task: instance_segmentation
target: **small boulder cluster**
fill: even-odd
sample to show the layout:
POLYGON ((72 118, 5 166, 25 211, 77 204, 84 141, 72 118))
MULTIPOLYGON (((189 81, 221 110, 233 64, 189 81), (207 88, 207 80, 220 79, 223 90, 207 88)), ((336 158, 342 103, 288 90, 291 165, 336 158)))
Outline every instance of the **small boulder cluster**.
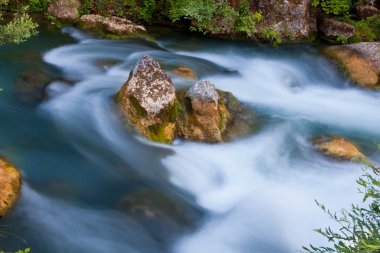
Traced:
POLYGON ((138 133, 153 141, 164 143, 172 143, 175 138, 179 137, 187 140, 211 143, 217 143, 229 140, 231 136, 238 136, 248 133, 253 122, 249 112, 231 93, 222 91, 215 88, 213 84, 204 80, 196 82, 189 90, 176 90, 171 79, 165 72, 158 61, 149 56, 144 56, 140 60, 130 74, 129 78, 117 94, 117 101, 122 115, 134 128, 138 133))

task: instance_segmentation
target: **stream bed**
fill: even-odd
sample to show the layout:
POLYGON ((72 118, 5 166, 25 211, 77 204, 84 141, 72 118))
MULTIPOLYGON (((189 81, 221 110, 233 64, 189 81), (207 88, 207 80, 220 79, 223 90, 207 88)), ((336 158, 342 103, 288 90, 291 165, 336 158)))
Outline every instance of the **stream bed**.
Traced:
POLYGON ((361 201, 355 181, 362 172, 363 165, 332 160, 316 152, 310 140, 318 136, 339 135, 354 141, 372 161, 380 163, 380 154, 375 145, 380 139, 380 93, 357 88, 330 62, 320 54, 318 48, 310 45, 286 45, 277 49, 252 43, 209 39, 162 29, 152 33, 156 41, 132 40, 115 41, 96 39, 73 28, 64 28, 61 33, 43 32, 24 44, 0 47, 0 86, 3 90, 0 94, 0 155, 7 156, 23 173, 22 195, 14 210, 0 222, 0 248, 9 251, 29 247, 36 253, 84 252, 173 253, 293 253, 310 243, 320 245, 326 242, 312 229, 329 225, 331 221, 315 204, 315 198, 335 211, 361 201), (124 129, 113 97, 127 79, 131 70, 138 60, 147 54, 158 60, 172 78, 176 87, 190 87, 194 82, 175 75, 170 71, 176 66, 185 66, 194 70, 199 78, 211 81, 217 88, 231 92, 254 112, 258 124, 251 135, 222 144, 212 145, 176 140, 173 145, 164 145, 150 142, 124 129), (44 68, 56 77, 48 86, 44 98, 30 101, 29 88, 17 84, 22 72, 31 68, 44 68))

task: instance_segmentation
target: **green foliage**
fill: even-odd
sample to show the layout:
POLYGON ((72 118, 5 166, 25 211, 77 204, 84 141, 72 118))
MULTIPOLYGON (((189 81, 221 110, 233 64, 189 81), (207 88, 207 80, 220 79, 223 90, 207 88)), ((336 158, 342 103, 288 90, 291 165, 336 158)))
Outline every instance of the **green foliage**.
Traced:
POLYGON ((212 25, 213 17, 217 9, 217 6, 214 0, 169 0, 169 18, 174 22, 180 20, 181 18, 186 19, 194 20, 198 26, 194 27, 194 25, 192 29, 207 32, 208 28, 212 29, 212 25))
POLYGON ((278 47, 282 42, 282 40, 280 34, 276 30, 269 28, 265 28, 261 30, 260 34, 260 38, 264 40, 268 41, 273 45, 276 47, 278 47))
POLYGON ((303 247, 304 252, 311 253, 325 253, 329 252, 346 253, 380 253, 380 168, 375 168, 375 166, 367 162, 367 169, 364 170, 364 175, 357 180, 357 184, 359 185, 359 191, 363 196, 363 203, 367 204, 365 208, 358 205, 352 205, 350 210, 343 209, 338 213, 334 213, 329 210, 322 204, 317 201, 317 205, 325 212, 329 215, 331 219, 338 223, 340 227, 338 231, 335 231, 329 227, 322 229, 316 229, 315 231, 325 237, 333 245, 329 247, 318 247, 311 245, 308 247, 303 247))
POLYGON ((27 2, 26 4, 30 7, 30 11, 35 12, 40 12, 46 10, 47 6, 50 1, 51 0, 27 0, 27 2))
POLYGON ((23 42, 30 37, 37 34, 37 29, 38 25, 32 21, 32 19, 26 14, 20 14, 20 15, 10 22, 8 24, 0 26, 0 45, 11 43, 19 44, 19 43, 23 42))
POLYGON ((249 1, 245 0, 240 3, 238 11, 235 10, 230 6, 228 1, 224 0, 219 1, 209 0, 204 1, 198 0, 169 0, 170 6, 169 16, 174 22, 183 19, 188 19, 194 21, 191 30, 206 33, 215 33, 219 32, 243 34, 249 37, 254 37, 254 34, 257 33, 257 24, 263 21, 263 17, 261 13, 257 12, 252 12, 249 7, 249 1))
POLYGON ((336 42, 339 44, 345 45, 348 44, 348 38, 344 36, 340 35, 336 38, 336 42))
POLYGON ((27 248, 23 250, 19 250, 15 253, 29 253, 30 252, 30 248, 27 248))
POLYGON ((257 31, 256 27, 257 23, 262 22, 264 18, 260 12, 251 12, 249 8, 249 2, 245 0, 240 3, 239 10, 239 14, 235 24, 236 28, 235 26, 236 31, 245 34, 249 37, 252 37, 257 31))
POLYGON ((140 1, 136 0, 127 0, 125 1, 126 7, 126 16, 135 20, 140 20, 144 21, 148 23, 151 23, 154 12, 157 10, 157 5, 156 0, 148 0, 142 1, 141 5, 138 5, 140 1))
POLYGON ((311 2, 312 6, 316 7, 320 6, 323 12, 323 13, 329 16, 343 16, 348 15, 351 8, 352 4, 351 0, 312 0, 311 2))
POLYGON ((380 39, 380 15, 376 15, 368 18, 364 20, 356 21, 350 21, 350 23, 354 25, 356 29, 354 41, 352 42, 369 41, 376 41, 380 39))

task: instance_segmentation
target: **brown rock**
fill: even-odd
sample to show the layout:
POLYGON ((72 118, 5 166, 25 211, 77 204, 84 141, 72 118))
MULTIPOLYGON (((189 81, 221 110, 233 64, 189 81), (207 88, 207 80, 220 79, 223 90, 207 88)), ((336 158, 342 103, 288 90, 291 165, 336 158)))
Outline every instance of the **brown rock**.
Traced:
POLYGON ((146 29, 142 26, 136 24, 127 19, 111 16, 113 17, 108 17, 103 20, 103 24, 104 30, 108 33, 119 35, 132 34, 136 34, 145 33, 146 29))
POLYGON ((354 161, 358 161, 366 159, 365 155, 359 151, 355 145, 349 141, 341 137, 335 136, 330 138, 323 138, 315 140, 314 143, 317 150, 330 157, 345 160, 354 161))
POLYGON ((372 16, 380 14, 380 12, 376 7, 369 5, 362 5, 357 7, 356 6, 356 10, 357 16, 361 19, 365 19, 372 16))
POLYGON ((207 81, 199 81, 187 91, 180 91, 176 94, 179 101, 179 111, 177 123, 177 135, 187 140, 197 141, 209 143, 217 143, 231 140, 246 135, 250 133, 254 124, 252 113, 239 102, 231 93, 217 90, 214 85, 207 81))
POLYGON ((172 81, 162 69, 159 63, 149 56, 144 56, 131 72, 128 80, 122 87, 117 96, 118 102, 122 115, 130 121, 138 132, 151 140, 166 143, 170 143, 174 140, 175 124, 177 116, 177 103, 174 86, 172 81))
POLYGON ((325 49, 324 52, 326 55, 335 60, 342 66, 355 83, 363 87, 371 89, 380 89, 380 42, 363 42, 359 43, 342 46, 332 46, 325 49))
POLYGON ((187 79, 196 80, 197 78, 196 73, 191 69, 187 67, 179 66, 181 67, 177 67, 173 69, 172 68, 172 72, 177 75, 181 76, 187 79))
POLYGON ((192 120, 188 121, 189 127, 186 129, 191 131, 191 133, 184 133, 185 139, 195 140, 205 142, 213 143, 222 141, 222 135, 221 130, 219 127, 221 123, 220 121, 222 120, 219 113, 219 95, 216 90, 214 85, 207 81, 199 81, 186 92, 185 97, 189 102, 191 109, 191 114, 192 120))
POLYGON ((107 36, 108 35, 114 35, 123 37, 124 36, 134 36, 144 34, 146 31, 145 27, 136 24, 131 21, 126 19, 113 16, 109 17, 105 17, 98 15, 90 14, 92 15, 85 15, 81 16, 79 26, 83 29, 89 30, 101 35, 107 36))
POLYGON ((9 212, 9 210, 13 207, 19 196, 20 192, 21 176, 18 170, 8 161, 4 158, 0 158, 0 217, 2 217, 9 212))
POLYGON ((48 7, 48 13, 53 16, 60 20, 62 22, 71 23, 75 23, 79 20, 80 16, 78 9, 81 5, 81 4, 80 0, 56 0, 52 2, 51 2, 48 7))
POLYGON ((323 37, 329 41, 335 43, 338 37, 342 37, 348 39, 354 36, 355 34, 355 28, 351 25, 347 23, 328 18, 323 18, 319 26, 319 30, 323 37))

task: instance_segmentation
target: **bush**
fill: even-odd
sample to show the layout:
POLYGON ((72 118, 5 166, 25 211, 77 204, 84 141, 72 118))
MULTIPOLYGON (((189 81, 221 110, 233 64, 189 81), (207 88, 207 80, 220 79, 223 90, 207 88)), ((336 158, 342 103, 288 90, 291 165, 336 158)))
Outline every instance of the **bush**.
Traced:
MULTIPOLYGON (((32 19, 25 13, 26 9, 24 7, 15 18, 7 24, 3 25, 0 25, 0 45, 11 43, 15 43, 17 44, 23 42, 30 37, 37 34, 37 29, 38 25, 32 21, 32 19)), ((0 6, 2 7, 6 5, 9 1, 0 0, 0 6)), ((0 20, 2 13, 0 11, 0 20)))
POLYGON ((311 2, 313 7, 321 7, 322 10, 325 15, 332 16, 344 16, 348 15, 350 10, 352 6, 352 4, 351 0, 312 0, 311 2))
POLYGON ((249 2, 247 1, 243 1, 240 3, 239 10, 239 14, 235 24, 235 28, 236 32, 242 33, 247 35, 248 37, 252 37, 257 31, 256 27, 257 23, 262 22, 264 18, 263 17, 261 13, 257 12, 251 12, 249 8, 249 2))
POLYGON ((363 196, 363 203, 367 203, 366 207, 362 207, 358 205, 352 205, 350 210, 343 209, 340 213, 333 213, 324 206, 324 205, 317 202, 317 205, 325 212, 329 215, 331 219, 338 223, 340 227, 338 231, 335 231, 328 227, 324 229, 316 229, 315 231, 322 235, 333 245, 329 247, 316 247, 312 245, 308 247, 303 247, 304 252, 313 253, 324 253, 328 252, 347 253, 380 253, 380 168, 375 168, 375 165, 367 164, 368 168, 364 170, 364 175, 357 180, 360 192, 363 196))
POLYGON ((28 0, 27 3, 27 4, 32 12, 39 12, 43 11, 47 9, 47 6, 50 1, 51 0, 28 0))

